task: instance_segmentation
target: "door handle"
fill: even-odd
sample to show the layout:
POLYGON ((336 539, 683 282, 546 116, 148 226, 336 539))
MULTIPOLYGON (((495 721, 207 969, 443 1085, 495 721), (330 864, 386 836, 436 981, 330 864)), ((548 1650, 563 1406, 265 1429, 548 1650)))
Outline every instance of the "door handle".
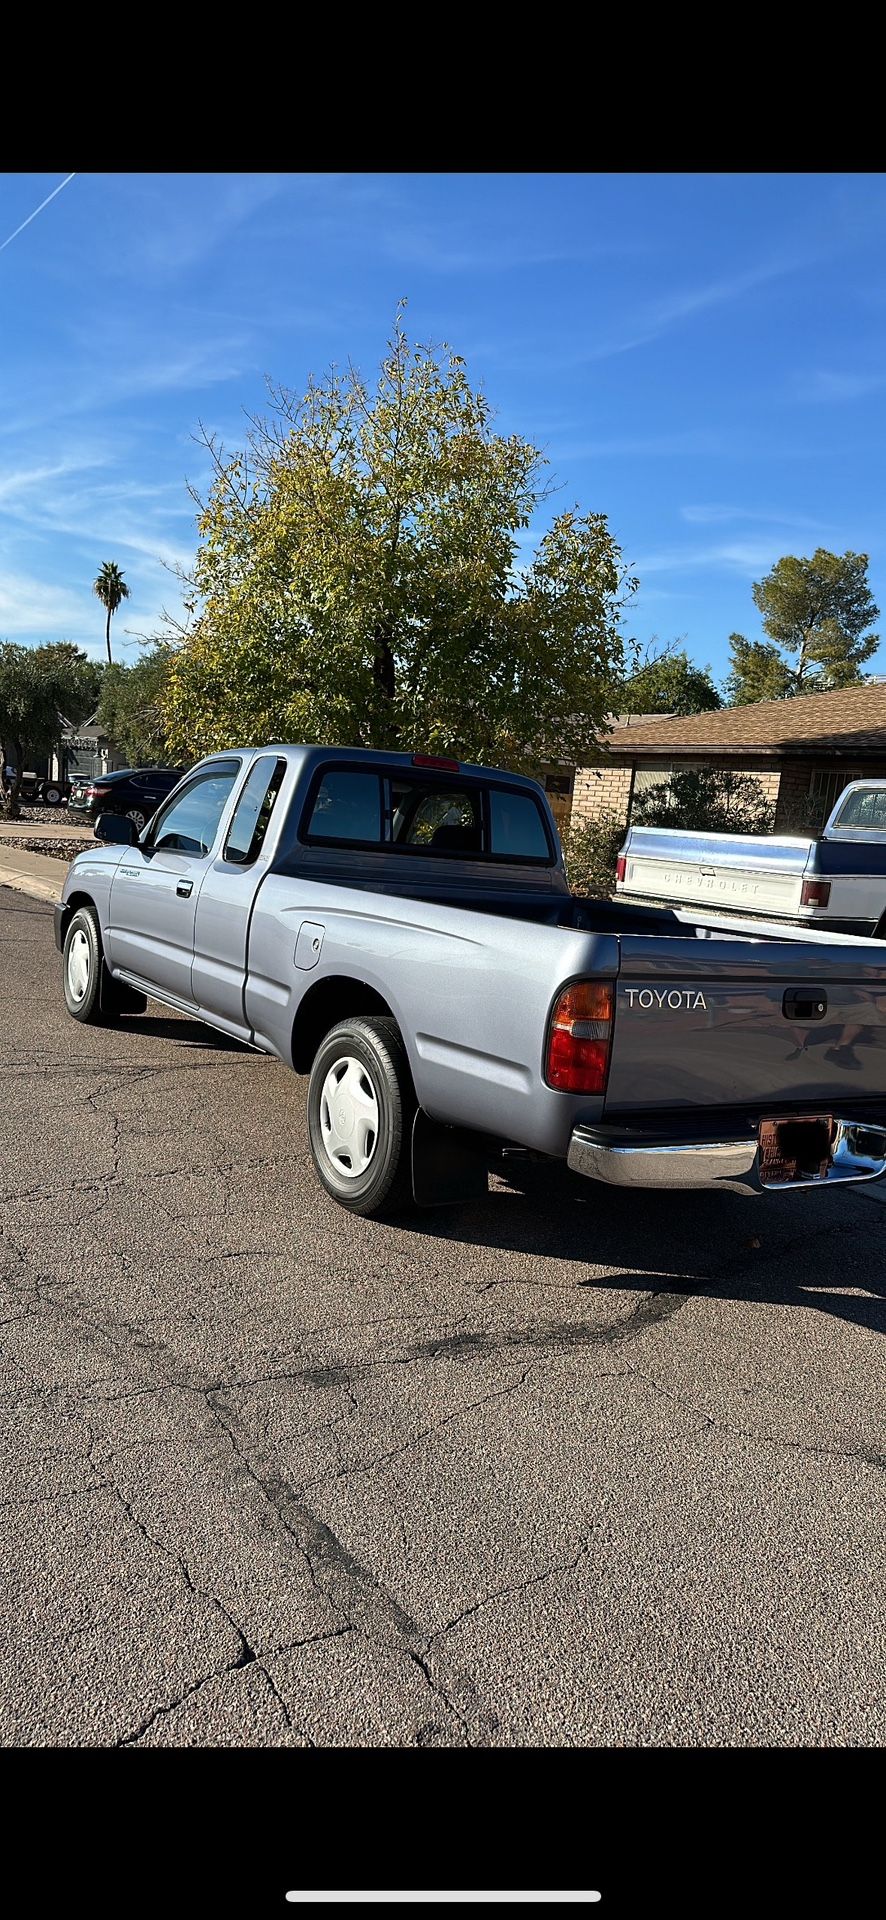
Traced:
POLYGON ((193 882, 188 880, 183 880, 176 883, 176 892, 178 896, 185 898, 189 897, 192 892, 193 886, 193 882))
POLYGON ((807 1021, 818 1021, 826 1015, 828 1003, 826 990, 814 987, 787 989, 783 997, 783 1014, 788 1019, 807 1021))

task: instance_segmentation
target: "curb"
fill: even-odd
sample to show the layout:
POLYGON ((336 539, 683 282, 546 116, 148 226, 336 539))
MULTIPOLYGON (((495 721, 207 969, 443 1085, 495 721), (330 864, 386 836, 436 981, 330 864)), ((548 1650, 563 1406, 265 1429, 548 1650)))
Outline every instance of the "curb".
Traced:
POLYGON ((60 900, 64 881, 68 870, 68 863, 39 855, 19 855, 17 860, 12 854, 5 854, 0 844, 0 885, 52 904, 60 900))

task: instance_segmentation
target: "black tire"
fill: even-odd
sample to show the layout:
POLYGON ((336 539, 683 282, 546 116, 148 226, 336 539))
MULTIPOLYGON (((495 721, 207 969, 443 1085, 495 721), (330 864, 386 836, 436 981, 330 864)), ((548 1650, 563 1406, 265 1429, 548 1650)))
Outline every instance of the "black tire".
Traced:
POLYGON ((46 804, 51 807, 56 807, 62 804, 62 794, 58 788, 53 785, 49 785, 44 790, 44 799, 46 804))
POLYGON ((139 808, 128 809, 125 817, 133 823, 140 834, 144 828, 148 816, 139 808))
POLYGON ((406 1211, 412 1203, 411 1156, 412 1125, 417 1103, 406 1053, 396 1021, 387 1017, 354 1018, 337 1023, 325 1036, 313 1061, 308 1090, 308 1125, 311 1150, 318 1177, 328 1193, 349 1211, 372 1218, 406 1211), (341 1109, 332 1110, 329 1099, 329 1080, 335 1072, 339 1086, 347 1080, 341 1109), (365 1167, 354 1165, 366 1156, 365 1167))
MULTIPOLYGON (((98 919, 93 907, 84 906, 76 910, 69 923, 64 940, 64 994, 67 1010, 74 1019, 86 1024, 106 1024, 117 1017, 113 994, 103 990, 102 976, 104 965, 98 919)), ((112 983, 105 981, 105 988, 112 983)))

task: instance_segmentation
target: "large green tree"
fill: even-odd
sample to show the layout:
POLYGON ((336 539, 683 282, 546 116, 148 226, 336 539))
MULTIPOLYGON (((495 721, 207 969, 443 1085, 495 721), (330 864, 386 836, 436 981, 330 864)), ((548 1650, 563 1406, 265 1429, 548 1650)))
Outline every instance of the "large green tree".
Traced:
POLYGON ((649 713, 687 715, 718 709, 723 703, 707 667, 700 667, 693 663, 686 651, 673 644, 660 648, 654 640, 643 657, 628 675, 618 697, 619 710, 632 714, 649 713))
POLYGON ((130 590, 118 564, 114 562, 103 563, 93 584, 93 591, 100 600, 106 611, 105 635, 108 663, 112 664, 111 639, 111 625, 112 617, 124 600, 130 596, 130 590))
POLYGON ((0 817, 17 818, 19 811, 19 796, 26 751, 38 755, 51 751, 59 736, 59 716, 67 683, 63 673, 38 659, 38 650, 3 642, 0 646, 0 817))
POLYGON ((61 695, 60 706, 64 717, 76 725, 95 713, 99 697, 104 670, 101 664, 89 659, 85 652, 72 642, 62 641, 41 644, 33 650, 34 663, 43 671, 53 676, 59 687, 61 695))
POLYGON ((104 670, 97 718, 119 751, 131 765, 163 765, 170 760, 161 702, 170 667, 170 648, 156 643, 129 667, 115 662, 104 670))
POLYGON ((200 541, 189 601, 193 624, 174 659, 164 703, 173 751, 182 756, 249 739, 326 739, 532 766, 550 755, 579 761, 590 756, 623 664, 619 609, 631 588, 604 514, 559 513, 526 558, 527 532, 546 498, 542 456, 525 438, 495 432, 488 400, 471 386, 460 357, 410 345, 399 317, 374 389, 352 368, 310 384, 304 398, 273 388, 271 417, 253 422, 246 451, 227 457, 211 441, 216 477, 198 518, 200 541))
POLYGON ((831 690, 861 682, 863 665, 877 651, 879 636, 872 628, 880 613, 868 584, 868 556, 848 551, 840 556, 820 547, 809 559, 784 555, 752 590, 768 641, 750 641, 738 634, 731 635, 732 666, 727 684, 732 704, 831 690))

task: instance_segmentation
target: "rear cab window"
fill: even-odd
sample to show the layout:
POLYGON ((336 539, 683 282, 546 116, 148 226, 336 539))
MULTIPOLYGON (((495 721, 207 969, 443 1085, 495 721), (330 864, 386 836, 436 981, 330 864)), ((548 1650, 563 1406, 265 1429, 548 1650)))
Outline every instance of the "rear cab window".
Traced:
POLYGON ((869 788, 858 790, 849 796, 838 816, 834 826, 839 829, 853 829, 859 832, 886 832, 886 788, 869 788))
POLYGON ((380 771, 349 767, 323 769, 315 779, 301 820, 301 839, 309 845, 345 845, 411 856, 554 865, 556 856, 542 808, 532 792, 486 781, 400 770, 380 771))

